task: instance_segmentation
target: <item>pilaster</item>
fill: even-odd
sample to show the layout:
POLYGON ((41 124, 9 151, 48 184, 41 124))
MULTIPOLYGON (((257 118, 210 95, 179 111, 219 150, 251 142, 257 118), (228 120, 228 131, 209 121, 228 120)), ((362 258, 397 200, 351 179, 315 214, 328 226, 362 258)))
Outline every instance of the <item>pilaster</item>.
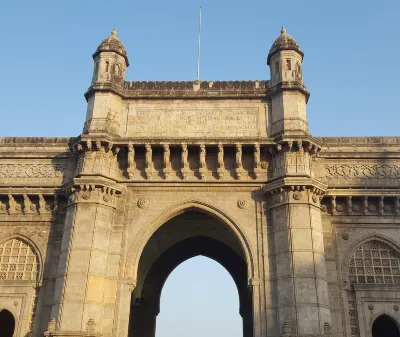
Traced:
POLYGON ((110 255, 113 249, 112 230, 117 205, 122 189, 111 180, 103 177, 96 177, 86 178, 74 178, 65 189, 68 199, 62 244, 57 273, 54 298, 51 317, 55 319, 55 328, 49 332, 49 336, 104 336, 111 335, 114 316, 115 302, 117 294, 118 272, 114 270, 110 255))
POLYGON ((278 179, 266 185, 264 189, 269 199, 269 215, 273 228, 273 236, 276 271, 277 292, 277 305, 278 327, 286 331, 291 330, 291 336, 319 336, 324 334, 324 323, 331 323, 328 295, 328 291, 320 208, 320 200, 326 189, 325 185, 307 175, 292 176, 286 176, 278 179))

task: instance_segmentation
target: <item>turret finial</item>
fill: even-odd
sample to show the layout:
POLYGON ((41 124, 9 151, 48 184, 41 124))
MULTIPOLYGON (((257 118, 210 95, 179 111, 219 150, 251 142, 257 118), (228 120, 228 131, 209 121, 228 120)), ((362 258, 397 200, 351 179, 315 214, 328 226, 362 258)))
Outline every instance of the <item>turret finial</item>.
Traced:
POLYGON ((286 35, 287 34, 286 29, 282 24, 281 33, 282 35, 286 35))
POLYGON ((115 27, 114 27, 111 34, 114 36, 117 36, 117 31, 115 27))

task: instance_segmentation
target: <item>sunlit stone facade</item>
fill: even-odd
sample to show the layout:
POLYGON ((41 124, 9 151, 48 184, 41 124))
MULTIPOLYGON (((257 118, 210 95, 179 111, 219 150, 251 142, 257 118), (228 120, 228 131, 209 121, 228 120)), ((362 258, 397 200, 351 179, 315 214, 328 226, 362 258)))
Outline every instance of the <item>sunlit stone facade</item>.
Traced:
POLYGON ((0 138, 0 321, 17 337, 32 336, 154 337, 162 286, 169 274, 178 264, 194 256, 203 255, 218 261, 232 276, 238 290, 244 337, 334 336, 365 337, 385 328, 395 337, 400 315, 400 179, 400 138, 391 137, 335 138, 315 138, 309 132, 305 108, 310 95, 304 84, 302 64, 304 54, 294 39, 283 29, 266 58, 272 79, 249 81, 134 82, 125 80, 128 56, 115 31, 101 43, 93 55, 94 69, 91 85, 85 95, 88 105, 82 134, 71 138, 0 138))

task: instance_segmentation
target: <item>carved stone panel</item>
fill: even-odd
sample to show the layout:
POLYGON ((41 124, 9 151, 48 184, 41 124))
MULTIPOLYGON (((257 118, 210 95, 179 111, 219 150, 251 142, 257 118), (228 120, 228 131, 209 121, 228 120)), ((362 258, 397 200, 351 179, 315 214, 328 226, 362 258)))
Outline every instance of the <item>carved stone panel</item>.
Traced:
POLYGON ((126 127, 127 135, 138 137, 173 137, 190 138, 202 136, 211 137, 233 137, 237 136, 250 137, 258 136, 266 133, 265 113, 256 105, 250 105, 242 107, 236 106, 216 106, 213 104, 205 104, 201 106, 197 106, 182 104, 178 107, 165 105, 159 106, 155 104, 150 106, 142 106, 131 103, 127 105, 123 108, 127 124, 126 127))

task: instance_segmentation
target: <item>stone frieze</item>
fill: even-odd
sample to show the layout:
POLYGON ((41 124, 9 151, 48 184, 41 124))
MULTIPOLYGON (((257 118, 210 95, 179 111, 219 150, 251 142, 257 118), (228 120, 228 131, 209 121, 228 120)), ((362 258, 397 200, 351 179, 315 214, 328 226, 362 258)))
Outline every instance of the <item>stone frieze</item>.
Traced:
POLYGON ((47 178, 64 177, 66 174, 68 166, 67 164, 0 164, 0 177, 5 178, 30 178, 28 177, 37 178, 47 178))
POLYGON ((368 178, 379 179, 395 179, 400 178, 400 165, 389 165, 385 164, 379 165, 370 165, 345 164, 341 165, 325 165, 325 177, 329 179, 364 179, 368 178))

